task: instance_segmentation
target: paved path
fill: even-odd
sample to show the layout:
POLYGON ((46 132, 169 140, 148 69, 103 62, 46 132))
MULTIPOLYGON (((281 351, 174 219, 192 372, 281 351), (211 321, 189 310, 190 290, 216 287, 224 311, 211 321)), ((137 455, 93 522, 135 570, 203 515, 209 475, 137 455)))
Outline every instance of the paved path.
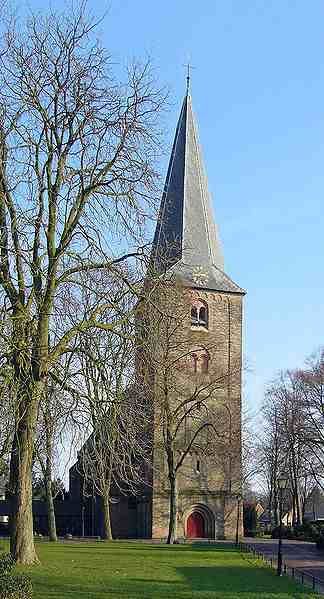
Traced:
MULTIPOLYGON (((283 557, 283 561, 291 568, 296 568, 323 581, 320 590, 324 592, 324 552, 317 549, 315 543, 301 541, 289 540, 284 539, 282 547, 283 557)), ((244 538, 243 542, 248 544, 267 557, 271 558, 273 556, 276 560, 278 548, 278 540, 266 539, 244 538)))

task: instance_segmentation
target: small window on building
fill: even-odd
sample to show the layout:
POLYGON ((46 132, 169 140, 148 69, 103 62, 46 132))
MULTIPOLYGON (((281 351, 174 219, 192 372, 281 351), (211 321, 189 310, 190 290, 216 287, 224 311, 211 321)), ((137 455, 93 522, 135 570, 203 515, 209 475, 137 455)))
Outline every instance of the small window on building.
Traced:
POLYGON ((192 360, 193 368, 194 372, 197 372, 197 367, 198 355, 195 353, 193 353, 192 356, 192 360))
POLYGON ((195 307, 191 307, 191 325, 194 326, 198 326, 198 311, 196 307, 194 306, 195 307))
POLYGON ((200 353, 198 357, 198 365, 197 363, 198 372, 203 373, 207 373, 208 371, 209 360, 209 356, 207 352, 205 351, 200 353))
POLYGON ((196 464, 196 469, 197 473, 200 473, 200 461, 198 458, 196 464))
POLYGON ((208 328, 208 308, 206 304, 200 300, 194 300, 191 307, 191 325, 194 329, 194 327, 201 327, 208 328))
POLYGON ((209 360, 209 355, 207 351, 203 348, 197 348, 191 355, 193 369, 195 373, 200 374, 206 373, 208 372, 209 360))
POLYGON ((207 326, 207 311, 205 306, 202 306, 199 311, 199 324, 203 326, 207 326))

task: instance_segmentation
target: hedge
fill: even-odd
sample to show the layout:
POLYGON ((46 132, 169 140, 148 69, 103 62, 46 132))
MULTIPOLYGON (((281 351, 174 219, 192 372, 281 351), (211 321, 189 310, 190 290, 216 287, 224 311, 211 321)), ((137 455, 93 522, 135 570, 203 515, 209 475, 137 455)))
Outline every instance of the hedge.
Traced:
POLYGON ((15 561, 11 553, 6 553, 0 555, 0 599, 32 599, 33 591, 31 581, 28 576, 21 574, 17 575, 13 575, 12 572, 15 565, 15 561))

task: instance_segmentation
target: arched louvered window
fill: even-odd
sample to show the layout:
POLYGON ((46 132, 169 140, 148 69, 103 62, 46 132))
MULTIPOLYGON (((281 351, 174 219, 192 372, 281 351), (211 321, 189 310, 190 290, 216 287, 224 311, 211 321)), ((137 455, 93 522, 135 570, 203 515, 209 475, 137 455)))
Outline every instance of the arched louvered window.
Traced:
POLYGON ((208 328, 208 307, 206 303, 200 300, 194 300, 191 306, 191 327, 201 327, 208 328))

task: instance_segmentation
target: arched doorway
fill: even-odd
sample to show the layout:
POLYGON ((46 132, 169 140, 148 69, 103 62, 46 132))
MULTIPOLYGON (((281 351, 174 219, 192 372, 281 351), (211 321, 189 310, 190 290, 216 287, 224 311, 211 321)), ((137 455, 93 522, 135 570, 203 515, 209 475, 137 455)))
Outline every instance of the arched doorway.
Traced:
POLYGON ((187 527, 186 534, 187 538, 205 538, 205 521, 203 515, 197 511, 193 511, 189 516, 187 520, 187 527))
POLYGON ((198 503, 189 507, 184 513, 184 518, 183 522, 184 526, 184 533, 187 538, 205 538, 216 539, 216 520, 214 514, 210 508, 203 504, 198 503))

